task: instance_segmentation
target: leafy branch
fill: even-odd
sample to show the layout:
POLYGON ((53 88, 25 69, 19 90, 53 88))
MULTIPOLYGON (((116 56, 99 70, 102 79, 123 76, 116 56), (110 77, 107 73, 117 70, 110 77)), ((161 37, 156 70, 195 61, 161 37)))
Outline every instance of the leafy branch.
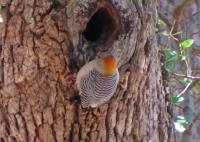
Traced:
MULTIPOLYGON (((189 65, 186 53, 187 48, 191 48, 194 42, 193 39, 188 39, 181 41, 180 42, 178 38, 174 37, 176 36, 183 33, 181 32, 173 33, 174 26, 173 25, 169 31, 170 32, 166 31, 159 32, 159 35, 168 37, 167 43, 162 50, 163 52, 164 50, 165 58, 165 69, 168 71, 169 75, 168 83, 169 85, 169 91, 171 99, 171 101, 174 106, 179 106, 176 104, 178 104, 183 101, 184 101, 184 97, 181 96, 184 94, 185 94, 193 83, 194 81, 199 80, 200 80, 200 77, 192 75, 192 71, 189 65), (185 86, 179 93, 175 94, 173 92, 173 85, 178 83, 178 82, 185 86), (174 71, 176 66, 179 62, 181 65, 185 65, 185 73, 178 73, 174 71), (173 39, 177 44, 177 49, 170 48, 168 44, 170 39, 173 39)), ((174 120, 174 125, 176 129, 177 130, 181 132, 185 131, 186 130, 186 126, 190 124, 189 123, 184 116, 176 116, 176 118, 174 120)), ((163 22, 160 18, 158 21, 157 19, 157 25, 165 25, 164 20, 163 22)))

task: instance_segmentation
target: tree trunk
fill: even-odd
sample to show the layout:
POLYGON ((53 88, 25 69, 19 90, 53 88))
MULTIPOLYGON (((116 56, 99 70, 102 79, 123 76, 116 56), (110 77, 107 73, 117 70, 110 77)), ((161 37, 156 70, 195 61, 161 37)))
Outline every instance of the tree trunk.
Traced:
POLYGON ((133 142, 169 142, 173 141, 172 131, 169 112, 170 108, 164 87, 161 71, 155 34, 155 25, 157 0, 144 0, 140 1, 132 0, 127 1, 115 0, 34 0, 2 0, 2 13, 4 21, 2 29, 2 44, 0 68, 1 89, 0 92, 0 141, 5 142, 25 141, 32 142, 71 142, 87 141, 96 142, 118 142, 122 141, 133 142), (79 69, 98 54, 107 51, 112 51, 118 58, 118 64, 120 71, 120 82, 113 98, 108 102, 97 108, 82 109, 80 103, 70 99, 78 93, 75 83, 76 75, 79 69))

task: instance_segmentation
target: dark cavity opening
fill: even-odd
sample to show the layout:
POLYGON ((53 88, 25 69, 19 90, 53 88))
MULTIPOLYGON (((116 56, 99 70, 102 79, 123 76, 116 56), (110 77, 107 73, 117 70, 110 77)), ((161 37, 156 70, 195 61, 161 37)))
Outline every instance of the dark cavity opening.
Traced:
POLYGON ((88 23, 86 28, 84 32, 83 33, 84 36, 88 41, 95 42, 100 40, 105 42, 109 37, 110 36, 111 36, 115 29, 115 26, 114 21, 108 12, 105 8, 101 8, 93 15, 88 23))

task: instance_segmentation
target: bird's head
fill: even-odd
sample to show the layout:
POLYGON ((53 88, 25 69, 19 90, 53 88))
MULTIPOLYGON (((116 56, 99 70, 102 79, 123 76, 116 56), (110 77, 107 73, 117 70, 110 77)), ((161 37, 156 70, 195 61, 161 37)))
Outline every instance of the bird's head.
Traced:
POLYGON ((116 73, 117 69, 117 64, 116 60, 114 56, 110 54, 106 55, 105 55, 98 57, 97 62, 96 66, 97 65, 98 72, 99 70, 102 74, 107 75, 114 75, 112 74, 116 73))

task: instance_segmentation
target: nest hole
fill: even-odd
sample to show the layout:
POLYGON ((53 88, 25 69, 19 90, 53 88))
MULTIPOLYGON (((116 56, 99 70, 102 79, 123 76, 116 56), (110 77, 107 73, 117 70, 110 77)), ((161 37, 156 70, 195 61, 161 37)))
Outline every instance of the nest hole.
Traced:
POLYGON ((102 42, 106 42, 110 37, 116 28, 115 23, 113 19, 107 10, 108 9, 102 8, 101 8, 93 15, 87 24, 85 31, 83 33, 84 36, 88 41, 93 42, 101 41, 102 42))

